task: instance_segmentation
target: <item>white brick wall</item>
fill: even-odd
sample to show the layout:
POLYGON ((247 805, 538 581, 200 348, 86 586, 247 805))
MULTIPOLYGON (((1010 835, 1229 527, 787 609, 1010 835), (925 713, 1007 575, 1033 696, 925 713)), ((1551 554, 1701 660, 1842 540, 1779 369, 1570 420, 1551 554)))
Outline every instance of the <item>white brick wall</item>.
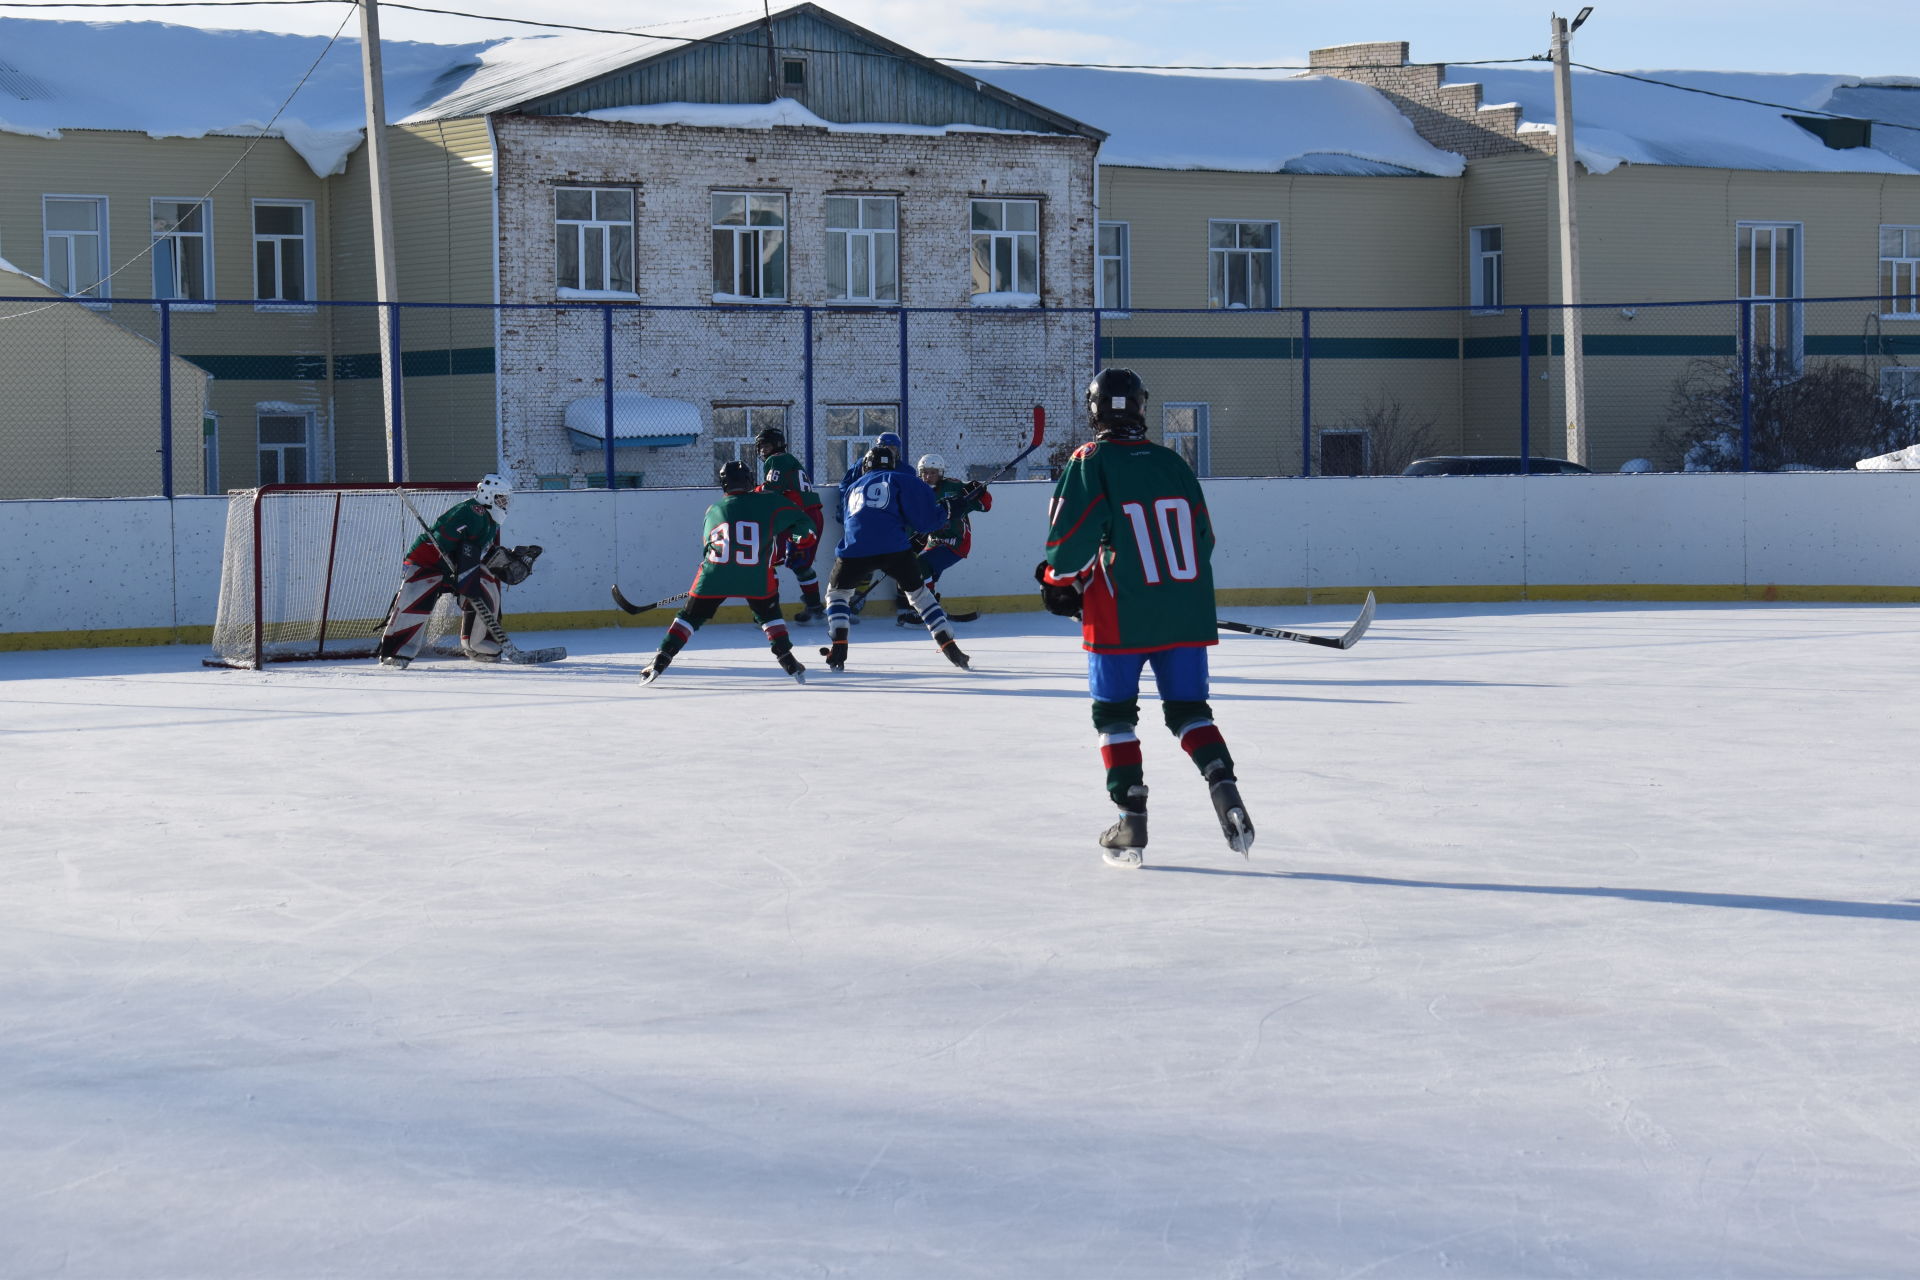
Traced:
MULTIPOLYGON (((499 116, 500 287, 503 304, 555 302, 554 185, 630 186, 636 190, 639 300, 644 304, 702 307, 696 311, 617 310, 615 321, 615 387, 692 401, 709 431, 715 401, 788 403, 790 440, 800 449, 804 430, 802 314, 747 306, 711 307, 710 194, 717 189, 778 192, 788 195, 789 303, 814 306, 815 439, 824 442, 826 404, 899 401, 899 315, 826 306, 824 199, 828 193, 876 192, 899 197, 902 301, 907 308, 966 308, 970 297, 969 197, 1033 197, 1041 201, 1041 310, 909 315, 908 434, 912 453, 942 452, 954 467, 1006 460, 1034 403, 1046 406, 1062 440, 1094 361, 1092 317, 1046 309, 1091 306, 1094 142, 1083 138, 967 132, 941 136, 827 132, 819 128, 732 129, 624 124, 575 118, 499 116)), ((541 475, 598 472, 601 455, 574 453, 560 424, 566 403, 601 392, 601 310, 590 305, 563 311, 504 312, 497 346, 504 463, 524 485, 541 475)), ((620 470, 646 470, 649 484, 711 484, 711 451, 704 441, 692 447, 620 452, 620 470)))

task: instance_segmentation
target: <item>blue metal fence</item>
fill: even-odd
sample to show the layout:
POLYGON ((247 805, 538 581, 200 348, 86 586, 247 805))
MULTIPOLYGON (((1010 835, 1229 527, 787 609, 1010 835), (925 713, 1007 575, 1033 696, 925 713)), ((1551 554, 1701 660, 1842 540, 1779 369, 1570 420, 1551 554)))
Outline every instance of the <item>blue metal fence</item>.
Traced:
MULTIPOLYGON (((749 332, 747 316, 796 318, 801 330, 797 356, 775 356, 768 377, 798 393, 797 435, 808 466, 819 470, 824 457, 816 416, 824 384, 848 371, 820 357, 820 324, 893 316, 892 351, 884 358, 869 337, 861 358, 895 363, 891 412, 912 444, 917 403, 937 365, 948 385, 1031 399, 1056 410, 1056 447, 1078 430, 1071 411, 1086 377, 1104 363, 1138 366, 1163 404, 1202 410, 1167 441, 1189 447, 1188 434, 1209 433, 1211 448, 1192 442, 1196 461, 1211 456, 1216 474, 1361 474, 1402 460, 1394 450, 1535 456, 1562 448, 1565 308, 1541 303, 1487 310, 1466 307, 1289 307, 1247 312, 1206 309, 708 307, 586 301, 504 305, 340 301, 284 306, 254 300, 52 299, 0 295, 0 382, 11 400, 65 406, 62 441, 0 414, 3 471, 67 475, 66 494, 10 492, 0 480, 0 496, 92 496, 88 452, 135 449, 132 437, 89 419, 89 396, 136 386, 130 357, 89 357, 115 341, 150 341, 159 471, 149 492, 177 490, 177 356, 257 401, 264 385, 297 383, 327 403, 330 422, 360 442, 392 417, 392 448, 378 451, 392 477, 427 480, 410 446, 408 387, 442 373, 492 375, 484 421, 471 408, 436 408, 441 435, 467 433, 446 446, 449 468, 467 456, 499 456, 502 430, 531 430, 516 390, 530 385, 534 370, 499 360, 503 339, 563 313, 597 319, 597 349, 548 333, 556 364, 574 357, 582 373, 544 371, 529 395, 555 413, 554 391, 596 383, 605 423, 594 484, 621 484, 615 389, 624 382, 653 395, 700 384, 703 352, 728 344, 698 327, 713 321, 749 332), (332 402, 339 391, 394 369, 376 429, 364 394, 353 409, 332 402), (76 358, 56 368, 47 344, 20 339, 60 315, 64 326, 58 346, 76 358), (370 354, 342 353, 364 340, 372 308, 386 306, 386 345, 370 354), (647 351, 674 346, 680 363, 668 379, 647 351), (75 451, 60 467, 37 467, 36 448, 75 451), (447 334, 445 348, 421 345, 428 327, 447 334), (964 367, 977 346, 996 367, 964 367), (455 346, 457 314, 475 345, 455 346)), ((1594 461, 1609 468, 1713 470, 1847 465, 1850 456, 1913 444, 1920 400, 1920 315, 1911 298, 1717 299, 1708 302, 1589 303, 1582 347, 1588 364, 1585 425, 1594 461)), ((928 401, 937 407, 920 436, 931 449, 946 444, 966 421, 970 396, 928 401)), ((647 477, 655 483, 705 483, 710 416, 691 453, 647 477)), ((250 480, 243 462, 219 471, 229 484, 250 480)), ((336 479, 387 479, 387 474, 341 474, 336 479)))

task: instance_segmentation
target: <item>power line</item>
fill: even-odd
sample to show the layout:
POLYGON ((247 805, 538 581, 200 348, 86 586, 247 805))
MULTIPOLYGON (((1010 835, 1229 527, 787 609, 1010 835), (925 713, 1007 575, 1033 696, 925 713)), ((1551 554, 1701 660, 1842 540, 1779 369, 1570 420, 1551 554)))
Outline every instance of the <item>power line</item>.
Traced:
POLYGON ((1753 105, 1777 109, 1787 114, 1810 115, 1839 120, 1854 120, 1891 128, 1920 132, 1920 126, 1868 117, 1855 116, 1814 108, 1777 103, 1678 83, 1627 72, 1608 69, 1574 62, 1569 65, 1593 72, 1682 91, 1753 105))

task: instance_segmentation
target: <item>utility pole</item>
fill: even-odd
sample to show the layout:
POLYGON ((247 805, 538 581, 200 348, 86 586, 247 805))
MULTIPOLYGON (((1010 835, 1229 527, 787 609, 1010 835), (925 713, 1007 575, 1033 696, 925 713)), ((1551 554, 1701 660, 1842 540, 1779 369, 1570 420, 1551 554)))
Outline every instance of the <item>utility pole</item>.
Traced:
POLYGON ((770 0, 763 0, 763 29, 767 43, 768 79, 768 103, 776 102, 781 94, 778 57, 770 20, 770 0))
POLYGON ((371 198, 374 260, 383 410, 389 479, 398 483, 406 478, 403 444, 400 434, 403 427, 398 391, 400 374, 394 334, 396 319, 392 305, 397 296, 396 265, 392 239, 392 209, 385 135, 385 109, 377 0, 358 0, 361 14, 361 32, 368 168, 371 198))
POLYGON ((1556 138, 1560 247, 1566 452, 1568 460, 1587 466, 1588 438, 1585 410, 1583 315, 1578 305, 1582 301, 1575 196, 1575 135, 1570 62, 1570 34, 1585 22, 1592 10, 1587 6, 1571 22, 1555 13, 1551 23, 1556 111, 1556 138))

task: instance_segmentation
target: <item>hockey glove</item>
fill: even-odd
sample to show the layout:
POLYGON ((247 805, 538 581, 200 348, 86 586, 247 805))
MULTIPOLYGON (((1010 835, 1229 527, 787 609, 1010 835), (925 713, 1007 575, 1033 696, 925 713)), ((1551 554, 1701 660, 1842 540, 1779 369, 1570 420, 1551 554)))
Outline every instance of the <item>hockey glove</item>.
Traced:
POLYGON ((1053 579, 1048 562, 1042 561, 1036 566, 1035 577, 1040 586, 1043 607, 1049 612, 1059 616, 1080 618, 1082 610, 1082 593, 1080 580, 1076 578, 1062 581, 1053 579))
POLYGON ((542 554, 543 548, 538 545, 523 545, 510 548, 501 546, 494 549, 486 559, 484 567, 506 585, 516 585, 524 581, 532 572, 535 560, 542 554))

